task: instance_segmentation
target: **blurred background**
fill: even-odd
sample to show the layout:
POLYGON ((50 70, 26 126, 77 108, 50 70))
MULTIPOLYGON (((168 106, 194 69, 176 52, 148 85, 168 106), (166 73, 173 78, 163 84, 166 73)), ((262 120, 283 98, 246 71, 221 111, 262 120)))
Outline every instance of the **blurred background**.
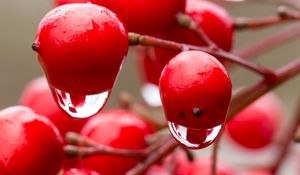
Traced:
MULTIPOLYGON (((31 49, 31 45, 34 40, 37 27, 40 20, 53 6, 51 0, 29 0, 25 1, 15 0, 1 0, 0 3, 0 109, 17 104, 20 94, 28 82, 42 74, 41 68, 38 64, 35 54, 31 49)), ((128 91, 138 99, 141 99, 139 73, 137 68, 136 59, 132 53, 129 53, 127 60, 121 72, 107 107, 111 107, 115 105, 117 100, 117 95, 122 91, 128 91)), ((300 57, 300 36, 285 44, 277 47, 271 51, 256 58, 254 61, 259 64, 275 69, 287 63, 295 58, 300 57)), ((225 6, 233 16, 255 17, 272 15, 276 13, 277 4, 273 4, 265 1, 256 1, 250 0, 242 3, 225 4, 225 6)), ((284 102, 287 109, 287 119, 293 116, 298 99, 300 95, 300 76, 292 80, 276 89, 275 91, 284 102)), ((274 27, 270 27, 262 30, 244 31, 238 31, 235 35, 235 49, 241 48, 266 36, 270 35, 281 28, 285 27, 287 23, 274 27)), ((236 68, 231 74, 233 81, 234 87, 246 86, 259 80, 260 77, 242 68, 236 68)), ((232 154, 229 151, 223 154, 232 154)))

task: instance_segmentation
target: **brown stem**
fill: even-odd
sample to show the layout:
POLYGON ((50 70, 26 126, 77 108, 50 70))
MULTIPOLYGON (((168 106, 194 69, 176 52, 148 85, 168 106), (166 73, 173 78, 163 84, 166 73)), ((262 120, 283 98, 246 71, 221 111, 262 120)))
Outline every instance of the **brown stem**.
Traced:
POLYGON ((188 15, 186 14, 180 13, 176 16, 177 22, 177 23, 183 27, 187 28, 195 32, 199 38, 199 39, 205 43, 205 45, 211 47, 213 49, 219 48, 218 47, 206 34, 201 27, 202 26, 199 26, 197 22, 196 22, 188 15))
POLYGON ((294 11, 291 10, 285 7, 280 7, 279 6, 277 15, 273 16, 258 18, 253 19, 247 18, 236 18, 234 24, 235 29, 241 30, 244 29, 257 29, 265 27, 283 23, 283 22, 299 20, 300 19, 300 15, 298 12, 294 11))
POLYGON ((292 39, 295 39, 297 35, 298 37, 300 34, 300 23, 298 23, 294 25, 291 25, 282 30, 260 40, 255 42, 255 43, 249 45, 236 51, 235 54, 241 57, 242 58, 247 59, 255 57, 279 45, 292 39))
POLYGON ((144 157, 148 154, 148 150, 132 150, 118 149, 108 146, 98 144, 91 140, 85 137, 73 132, 69 132, 66 136, 66 141, 70 144, 74 144, 72 145, 68 145, 64 147, 64 149, 68 157, 86 157, 96 155, 117 155, 135 157, 144 157))
POLYGON ((143 158, 147 156, 147 152, 146 152, 143 150, 133 150, 117 149, 112 147, 101 145, 99 145, 91 147, 82 147, 71 145, 66 145, 64 148, 64 150, 67 155, 67 157, 79 157, 83 158, 92 156, 101 155, 116 155, 121 156, 132 157, 143 158))
POLYGON ((269 78, 273 80, 274 76, 273 72, 265 68, 251 63, 237 56, 225 51, 221 49, 215 49, 208 47, 202 47, 175 42, 157 38, 145 35, 142 35, 130 32, 128 35, 129 39, 129 43, 132 45, 138 45, 151 46, 169 49, 180 51, 195 50, 206 52, 215 56, 218 57, 225 59, 226 61, 238 64, 264 76, 269 78))
POLYGON ((97 144, 91 140, 78 134, 78 133, 73 132, 69 132, 67 133, 65 138, 67 143, 74 145, 86 147, 92 146, 90 147, 97 146, 97 144))
POLYGON ((141 175, 147 171, 152 165, 158 162, 171 153, 178 145, 176 141, 172 138, 170 138, 167 142, 156 151, 151 154, 149 154, 147 158, 142 162, 138 164, 133 168, 126 173, 126 175, 141 175))
POLYGON ((295 114, 295 118, 293 122, 291 122, 291 125, 289 129, 290 129, 287 133, 287 134, 282 137, 281 148, 281 149, 277 158, 275 162, 275 163, 271 169, 272 174, 277 174, 277 173, 289 150, 291 141, 294 139, 294 136, 300 123, 300 100, 299 103, 296 115, 295 114))

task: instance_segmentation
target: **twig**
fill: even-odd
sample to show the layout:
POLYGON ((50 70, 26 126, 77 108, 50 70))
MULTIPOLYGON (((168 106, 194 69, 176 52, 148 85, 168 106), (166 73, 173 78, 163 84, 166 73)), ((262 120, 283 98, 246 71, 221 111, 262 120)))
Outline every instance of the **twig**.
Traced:
POLYGON ((132 45, 138 45, 151 46, 169 49, 180 51, 195 50, 206 52, 213 55, 217 57, 220 57, 224 59, 229 62, 235 63, 247 68, 268 78, 269 79, 273 79, 274 75, 272 71, 265 68, 251 63, 237 56, 223 50, 219 49, 213 49, 209 47, 202 47, 175 42, 157 38, 145 35, 141 35, 136 33, 131 33, 131 31, 128 35, 129 39, 129 43, 132 45))
POLYGON ((205 45, 211 47, 213 49, 219 48, 218 47, 206 34, 201 27, 202 26, 199 26, 197 22, 196 22, 188 15, 186 14, 180 13, 176 16, 177 22, 177 23, 183 27, 187 28, 195 32, 199 38, 199 39, 205 43, 205 45))
POLYGON ((135 150, 117 149, 112 147, 101 145, 99 145, 91 147, 80 147, 72 145, 66 145, 64 148, 64 150, 68 157, 79 157, 83 158, 92 156, 101 155, 116 155, 120 156, 133 157, 142 158, 146 157, 148 153, 146 151, 142 150, 135 150))
POLYGON ((178 145, 176 141, 172 138, 170 138, 164 145, 160 147, 160 149, 155 152, 154 152, 147 157, 144 161, 138 164, 133 168, 126 173, 126 175, 141 175, 147 171, 152 165, 158 162, 171 153, 178 145))
POLYGON ((279 45, 292 39, 294 39, 298 37, 295 37, 300 35, 300 23, 298 23, 294 25, 291 25, 282 30, 264 38, 257 41, 250 45, 240 49, 234 53, 242 58, 247 59, 255 57, 279 45))
POLYGON ((291 141, 293 140, 295 134, 300 123, 300 100, 299 102, 298 108, 297 110, 294 121, 292 122, 291 123, 290 129, 282 138, 281 150, 280 151, 278 157, 275 162, 271 169, 272 174, 277 174, 278 170, 279 170, 280 166, 284 160, 285 157, 289 150, 291 141))
POLYGON ((87 138, 76 133, 70 132, 66 134, 66 141, 70 144, 75 144, 73 145, 65 145, 64 149, 68 157, 87 157, 95 155, 116 155, 134 157, 145 157, 149 153, 147 149, 141 150, 131 150, 119 149, 104 145, 102 145, 98 144, 87 138), (78 146, 73 146, 76 145, 78 146))
POLYGON ((297 12, 282 6, 278 8, 277 15, 273 16, 258 18, 253 19, 240 17, 241 18, 236 18, 234 23, 234 27, 239 30, 246 29, 256 29, 274 25, 283 23, 284 22, 291 21, 300 20, 300 14, 297 12))

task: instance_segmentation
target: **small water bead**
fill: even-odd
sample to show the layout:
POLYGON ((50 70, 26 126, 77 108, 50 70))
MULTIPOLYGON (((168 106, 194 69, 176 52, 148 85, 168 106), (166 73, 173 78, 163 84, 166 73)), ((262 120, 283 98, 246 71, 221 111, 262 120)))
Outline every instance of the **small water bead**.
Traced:
POLYGON ((149 104, 151 106, 158 107, 162 105, 160 95, 159 89, 157 85, 150 83, 145 83, 142 87, 141 91, 142 93, 143 98, 147 104, 149 104))
POLYGON ((54 98, 57 103, 61 109, 68 113, 71 117, 76 118, 87 118, 92 116, 97 113, 103 108, 106 103, 111 92, 112 91, 108 91, 97 94, 89 95, 81 95, 68 93, 53 87, 51 87, 51 89, 54 95, 54 98))
POLYGON ((186 127, 169 121, 168 124, 171 133, 175 139, 186 147, 190 149, 199 149, 204 148, 210 145, 216 138, 220 132, 222 127, 222 125, 217 126, 213 128, 205 129, 200 129, 188 128, 186 127))

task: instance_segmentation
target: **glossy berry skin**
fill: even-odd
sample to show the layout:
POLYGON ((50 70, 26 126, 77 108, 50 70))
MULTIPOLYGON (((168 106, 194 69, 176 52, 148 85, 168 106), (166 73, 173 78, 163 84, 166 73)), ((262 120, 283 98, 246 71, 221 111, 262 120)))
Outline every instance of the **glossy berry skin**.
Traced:
POLYGON ((271 172, 266 170, 251 170, 249 171, 248 171, 241 175, 271 175, 271 172))
POLYGON ((30 108, 37 113, 41 115, 46 116, 49 120, 53 122, 60 132, 63 137, 64 137, 66 133, 71 131, 74 132, 80 132, 82 127, 87 121, 87 119, 78 119, 72 118, 60 109, 57 105, 54 100, 51 92, 48 85, 47 81, 45 77, 39 77, 30 82, 22 93, 19 103, 21 105, 26 106, 30 108))
POLYGON ((242 146, 246 148, 253 149, 257 149, 262 148, 270 144, 273 140, 275 136, 278 132, 280 125, 283 119, 284 113, 283 106, 278 97, 271 93, 263 96, 251 104, 239 113, 231 120, 227 123, 227 132, 230 137, 237 143, 242 146))
MULTIPOLYGON (((187 0, 186 11, 185 13, 191 17, 201 28, 208 37, 221 48, 227 51, 231 51, 233 40, 233 22, 231 18, 227 12, 220 6, 210 1, 202 0, 187 0)), ((188 29, 178 26, 170 28, 159 35, 159 37, 170 40, 178 42, 196 45, 200 46, 204 46, 206 44, 201 40, 200 40, 196 33, 188 29)), ((175 56, 179 52, 159 48, 155 48, 155 59, 161 64, 161 71, 166 64, 166 63, 175 56)))
POLYGON ((184 12, 185 8, 186 0, 161 0, 157 1, 149 0, 56 0, 56 5, 60 5, 70 3, 80 2, 84 3, 85 2, 89 2, 103 6, 108 8, 115 12, 118 16, 124 23, 129 32, 135 32, 143 34, 151 34, 159 32, 169 27, 172 27, 176 25, 176 14, 180 12, 184 12))
POLYGON ((33 47, 38 53, 39 62, 42 66, 50 85, 60 90, 70 93, 81 95, 88 95, 101 93, 112 89, 112 88, 128 49, 128 41, 126 29, 113 12, 100 6, 87 3, 85 4, 69 4, 58 7, 49 12, 40 22, 35 42, 33 47))
POLYGON ((149 0, 110 0, 111 3, 109 8, 117 14, 122 20, 130 32, 135 32, 139 33, 146 34, 156 33, 168 27, 172 26, 176 24, 176 20, 175 18, 176 14, 180 12, 184 12, 186 0, 161 0, 157 1, 149 0))
POLYGON ((184 126, 188 128, 199 129, 212 128, 220 125, 224 122, 230 102, 232 87, 230 78, 222 64, 214 57, 206 53, 198 51, 187 51, 179 54, 168 63, 161 74, 159 85, 161 97, 166 117, 168 121, 184 126))
POLYGON ((63 158, 63 148, 62 139, 57 129, 48 119, 37 114, 28 108, 24 107, 17 106, 13 107, 7 108, 0 111, 0 133, 1 131, 0 140, 1 144, 0 145, 1 152, 0 153, 0 175, 19 175, 23 174, 30 175, 54 175, 59 172, 63 158))
POLYGON ((82 169, 73 168, 71 169, 70 169, 64 172, 64 175, 101 175, 97 173, 97 172, 81 168, 82 169))
MULTIPOLYGON (((153 132, 153 131, 149 124, 142 120, 135 114, 128 111, 120 110, 110 110, 98 114, 87 123, 82 130, 81 134, 91 139, 100 144, 111 146, 116 148, 129 149, 142 149, 146 147, 145 137, 153 132)), ((141 159, 119 156, 103 155, 105 156, 95 156, 87 158, 83 160, 83 166, 96 171, 102 175, 122 175, 138 163, 141 159)))

